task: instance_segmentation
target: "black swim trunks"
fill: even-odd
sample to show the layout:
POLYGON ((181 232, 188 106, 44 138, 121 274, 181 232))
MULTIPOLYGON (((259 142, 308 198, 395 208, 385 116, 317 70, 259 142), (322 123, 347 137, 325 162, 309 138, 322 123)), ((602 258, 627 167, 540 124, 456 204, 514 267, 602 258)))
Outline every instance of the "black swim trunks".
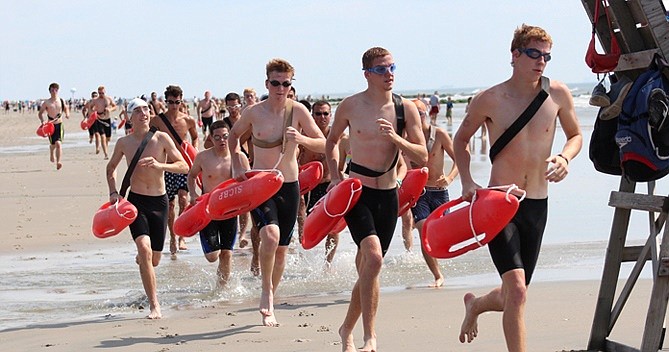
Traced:
POLYGON ((54 145, 58 141, 62 141, 64 136, 64 129, 61 122, 57 124, 54 124, 54 130, 53 134, 49 136, 49 138, 50 144, 54 145))
POLYGON ((151 242, 151 247, 153 251, 162 251, 164 244, 167 227, 168 211, 168 200, 166 194, 159 196, 149 196, 137 194, 130 191, 127 200, 137 208, 138 214, 134 222, 129 227, 134 240, 143 235, 149 235, 151 242))
POLYGON ((200 240, 203 251, 206 254, 220 250, 232 250, 236 239, 237 229, 237 218, 236 216, 232 218, 224 220, 212 220, 204 229, 200 231, 200 240))
POLYGON ((202 129, 203 129, 203 133, 206 133, 206 131, 211 129, 211 125, 213 122, 213 116, 209 116, 211 117, 202 117, 201 119, 203 124, 202 129))
POLYGON ((324 197, 327 192, 327 188, 330 183, 328 182, 324 182, 319 184, 313 189, 309 192, 308 192, 303 196, 306 206, 306 214, 309 215, 312 209, 319 200, 324 197))
POLYGON ((258 230, 267 225, 272 224, 279 226, 280 232, 279 246, 288 246, 290 242, 296 221, 299 204, 299 184, 296 180, 295 182, 284 183, 278 192, 267 201, 263 203, 258 207, 251 211, 252 218, 258 230))
POLYGON ((165 172, 165 177, 164 175, 165 180, 166 190, 169 201, 173 201, 179 190, 183 190, 188 191, 187 182, 187 174, 182 174, 169 172, 165 172))
POLYGON ((488 243, 488 247, 493 261, 500 275, 508 271, 515 269, 524 269, 525 273, 525 282, 528 286, 536 267, 543 235, 547 221, 548 211, 548 199, 529 199, 525 198, 520 204, 518 211, 511 221, 493 240, 488 243))
POLYGON ((397 224, 398 202, 397 189, 379 190, 363 186, 361 195, 355 206, 345 215, 345 219, 354 241, 358 247, 363 239, 374 234, 379 237, 384 257, 389 247, 397 224))

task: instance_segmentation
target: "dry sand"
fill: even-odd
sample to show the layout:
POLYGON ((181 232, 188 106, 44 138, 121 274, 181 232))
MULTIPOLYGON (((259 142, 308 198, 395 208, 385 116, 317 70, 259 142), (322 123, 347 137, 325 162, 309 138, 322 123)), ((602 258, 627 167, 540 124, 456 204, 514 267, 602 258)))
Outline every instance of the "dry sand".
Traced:
MULTIPOLYGON (((349 296, 315 296, 311 297, 278 297, 276 310, 280 328, 261 327, 256 301, 240 305, 220 304, 185 308, 163 307, 164 319, 155 321, 144 319, 146 313, 100 316, 93 319, 34 325, 0 332, 0 351, 88 351, 95 350, 152 351, 337 351, 341 349, 337 330, 347 310, 349 296)), ((90 234, 90 219, 95 209, 106 200, 103 157, 95 154, 92 145, 81 148, 64 149, 63 169, 56 171, 45 150, 33 153, 0 154, 1 169, 0 174, 0 212, 4 214, 0 223, 5 245, 0 247, 0 254, 74 252, 110 246, 129 246, 127 237, 118 236, 101 241, 90 234)), ((472 344, 462 344, 457 340, 464 309, 462 301, 465 290, 449 288, 435 289, 422 288, 382 293, 377 322, 379 351, 505 351, 500 313, 491 313, 479 317, 479 337, 472 344)), ((545 351, 580 350, 587 346, 599 285, 596 281, 534 283, 530 289, 526 314, 529 351, 545 351)), ((652 284, 650 280, 641 280, 611 335, 614 340, 639 347, 652 284)), ((0 147, 35 144, 36 114, 0 113, 0 147)), ((65 122, 66 134, 79 131, 80 114, 65 122)), ((360 322, 355 330, 356 344, 362 344, 360 322)), ((478 295, 487 292, 488 288, 478 288, 472 291, 478 295)))

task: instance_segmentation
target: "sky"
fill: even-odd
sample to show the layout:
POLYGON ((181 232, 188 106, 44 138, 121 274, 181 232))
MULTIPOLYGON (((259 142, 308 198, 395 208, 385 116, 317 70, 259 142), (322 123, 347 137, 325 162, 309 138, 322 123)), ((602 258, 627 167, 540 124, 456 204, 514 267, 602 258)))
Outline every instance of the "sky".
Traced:
POLYGON ((60 83, 60 97, 86 97, 101 84, 111 96, 132 97, 156 91, 160 96, 168 84, 177 84, 183 88, 185 97, 202 96, 207 89, 219 98, 232 91, 241 93, 245 87, 254 87, 261 95, 265 90, 265 64, 274 57, 287 59, 296 69, 294 85, 299 95, 350 94, 367 88, 361 69, 361 55, 370 47, 381 46, 391 51, 397 66, 395 90, 431 90, 490 86, 506 79, 511 75, 510 44, 515 28, 524 23, 544 27, 553 38, 552 59, 545 72, 546 77, 568 83, 596 82, 597 78, 583 62, 591 34, 591 25, 581 2, 574 0, 470 0, 386 1, 348 0, 238 1, 170 0, 156 1, 4 0, 0 17, 0 100, 48 98, 48 85, 52 82, 60 83))

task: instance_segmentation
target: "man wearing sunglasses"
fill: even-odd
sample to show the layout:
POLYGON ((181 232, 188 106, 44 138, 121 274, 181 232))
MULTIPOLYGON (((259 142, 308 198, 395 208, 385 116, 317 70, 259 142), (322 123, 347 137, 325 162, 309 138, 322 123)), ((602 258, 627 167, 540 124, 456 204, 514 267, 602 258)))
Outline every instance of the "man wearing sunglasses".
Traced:
POLYGON ((362 68, 367 84, 367 89, 344 99, 339 106, 326 143, 326 156, 331 178, 331 187, 342 181, 344 177, 337 167, 340 156, 338 146, 340 139, 347 128, 351 131, 349 141, 352 158, 349 175, 362 181, 363 189, 358 202, 344 218, 358 249, 356 259, 358 278, 354 286, 347 314, 339 330, 343 351, 356 351, 352 332, 358 319, 362 316, 364 351, 377 351, 375 324, 376 312, 379 301, 379 279, 383 258, 390 244, 397 222, 398 211, 396 162, 402 153, 419 166, 424 166, 428 158, 417 108, 411 101, 392 95, 396 67, 391 53, 383 48, 375 47, 366 51, 362 57, 362 68))
MULTIPOLYGON (((171 85, 166 88, 164 95, 167 103, 167 110, 164 115, 169 123, 182 141, 188 141, 189 136, 193 146, 198 150, 198 137, 195 120, 187 114, 180 111, 183 101, 183 90, 178 86, 171 85)), ((178 194, 179 215, 183 212, 188 203, 187 175, 175 173, 165 172, 165 182, 169 201, 168 226, 170 234, 170 251, 173 259, 176 259, 177 248, 180 250, 186 250, 187 246, 183 237, 179 237, 177 246, 176 236, 173 231, 173 225, 176 217, 175 202, 175 198, 178 194)), ((178 140, 163 121, 160 115, 151 119, 151 124, 161 131, 165 132, 171 137, 178 148, 183 148, 178 140)))
POLYGON ((299 202, 298 165, 296 155, 298 144, 316 152, 324 152, 324 137, 304 105, 287 98, 294 77, 294 68, 284 59, 273 59, 266 66, 266 78, 265 85, 268 90, 268 99, 246 108, 231 130, 229 144, 232 153, 233 173, 236 179, 243 179, 246 169, 242 164, 243 154, 241 150, 240 138, 250 131, 254 151, 253 169, 274 169, 280 171, 284 178, 284 184, 275 195, 252 211, 253 222, 258 226, 261 241, 259 249, 262 289, 259 308, 264 326, 277 326, 277 321, 274 314, 274 297, 285 267, 285 258, 296 220, 299 202), (292 114, 287 114, 287 109, 292 110, 292 114))
POLYGON ((467 113, 454 138, 454 147, 457 165, 461 175, 462 195, 465 200, 471 201, 475 191, 482 187, 473 180, 470 169, 470 153, 466 145, 482 124, 486 125, 492 145, 491 151, 498 150, 495 146, 504 132, 519 118, 528 106, 536 99, 545 98, 527 124, 497 153, 491 153, 492 165, 489 186, 517 185, 527 193, 512 221, 488 244, 489 252, 501 278, 501 286, 480 297, 468 292, 463 298, 466 311, 459 338, 461 342, 471 342, 478 334, 477 319, 481 313, 488 311, 503 311, 502 324, 508 351, 526 351, 526 334, 524 314, 528 286, 537 262, 548 213, 548 182, 561 182, 568 175, 568 163, 581 151, 582 137, 569 88, 563 83, 542 78, 546 65, 551 58, 552 38, 541 28, 524 24, 515 31, 511 47, 512 74, 510 79, 478 93, 472 100, 467 113), (559 154, 552 154, 554 138, 558 120, 567 140, 559 154))

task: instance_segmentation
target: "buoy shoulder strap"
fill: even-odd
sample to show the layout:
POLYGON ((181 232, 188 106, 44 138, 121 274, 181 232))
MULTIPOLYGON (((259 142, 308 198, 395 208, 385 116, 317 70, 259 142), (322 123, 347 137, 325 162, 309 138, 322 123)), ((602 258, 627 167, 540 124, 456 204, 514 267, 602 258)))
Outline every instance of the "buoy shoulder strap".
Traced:
POLYGON ((159 115, 161 119, 168 129, 171 134, 174 138, 176 142, 177 147, 180 148, 183 141, 182 139, 172 125, 165 114, 164 113, 160 113, 159 115))
POLYGON ((130 185, 130 180, 133 172, 148 142, 152 137, 157 129, 153 125, 143 139, 133 157, 124 177, 119 194, 125 198, 127 190, 130 185))
POLYGON ((512 124, 495 142, 490 148, 489 155, 492 163, 494 159, 503 149, 524 127, 532 118, 549 95, 550 83, 549 77, 541 76, 541 90, 530 104, 512 124))

